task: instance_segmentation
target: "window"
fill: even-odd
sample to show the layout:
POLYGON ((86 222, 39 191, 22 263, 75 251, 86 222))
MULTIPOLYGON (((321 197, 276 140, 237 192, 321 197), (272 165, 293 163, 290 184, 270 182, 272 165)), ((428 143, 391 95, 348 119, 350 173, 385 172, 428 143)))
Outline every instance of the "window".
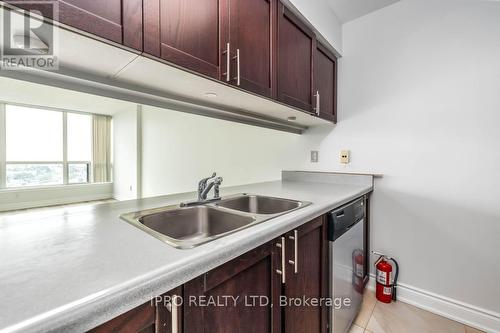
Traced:
POLYGON ((90 168, 92 156, 92 116, 83 114, 67 113, 67 148, 68 170, 68 183, 72 184, 79 183, 86 183, 90 181, 90 168))
POLYGON ((94 164, 104 165, 106 170, 110 169, 111 162, 109 154, 93 156, 94 151, 109 151, 110 143, 110 126, 101 126, 102 123, 110 124, 110 117, 104 116, 13 105, 0 103, 0 188, 77 184, 96 182, 105 182, 110 180, 110 172, 103 173, 99 171, 99 177, 93 177, 94 171, 94 164), (97 125, 99 130, 94 130, 97 125))
POLYGON ((6 140, 6 187, 34 186, 63 184, 63 113, 8 105, 5 108, 6 140))

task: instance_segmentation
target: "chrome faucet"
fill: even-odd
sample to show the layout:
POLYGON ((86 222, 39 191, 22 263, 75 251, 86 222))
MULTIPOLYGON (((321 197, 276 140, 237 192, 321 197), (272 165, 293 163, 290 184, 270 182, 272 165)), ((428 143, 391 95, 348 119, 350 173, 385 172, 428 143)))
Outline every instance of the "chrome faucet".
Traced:
POLYGON ((220 177, 216 177, 215 171, 210 177, 204 178, 198 182, 198 196, 197 200, 186 202, 179 203, 181 207, 186 207, 200 205, 204 204, 208 202, 215 201, 220 199, 219 188, 224 178, 220 177), (214 189, 214 197, 211 199, 207 199, 208 194, 213 187, 214 189))
POLYGON ((219 187, 224 179, 221 177, 216 177, 216 172, 214 172, 211 177, 208 177, 201 180, 200 181, 198 185, 198 201, 202 202, 207 200, 207 196, 211 189, 214 188, 214 195, 213 200, 216 200, 220 198, 219 189, 219 187))

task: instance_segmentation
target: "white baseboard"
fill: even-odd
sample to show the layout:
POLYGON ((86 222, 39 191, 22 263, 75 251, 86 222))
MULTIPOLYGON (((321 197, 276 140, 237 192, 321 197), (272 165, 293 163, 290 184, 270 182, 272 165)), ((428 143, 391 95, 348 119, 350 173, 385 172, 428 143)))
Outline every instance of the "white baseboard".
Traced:
MULTIPOLYGON (((439 315, 478 329, 490 333, 500 333, 500 313, 493 312, 462 302, 433 293, 411 286, 404 284, 398 284, 397 293, 397 300, 417 307, 439 315)), ((371 274, 367 287, 371 290, 375 290, 375 277, 371 274)))

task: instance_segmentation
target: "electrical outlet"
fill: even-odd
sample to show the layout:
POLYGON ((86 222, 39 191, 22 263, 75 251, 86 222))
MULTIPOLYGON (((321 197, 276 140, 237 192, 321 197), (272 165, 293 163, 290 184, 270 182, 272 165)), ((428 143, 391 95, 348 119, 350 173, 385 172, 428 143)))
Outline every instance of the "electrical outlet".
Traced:
POLYGON ((340 155, 340 163, 344 164, 348 164, 350 161, 350 151, 348 150, 341 150, 340 155))
POLYGON ((317 163, 319 158, 319 152, 317 151, 311 151, 311 163, 317 163))

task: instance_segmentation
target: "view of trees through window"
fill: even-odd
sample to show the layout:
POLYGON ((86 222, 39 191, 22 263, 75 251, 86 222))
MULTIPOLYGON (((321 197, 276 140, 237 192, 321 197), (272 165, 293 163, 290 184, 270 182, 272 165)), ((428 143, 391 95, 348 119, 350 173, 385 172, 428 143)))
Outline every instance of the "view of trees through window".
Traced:
POLYGON ((5 187, 39 186, 87 183, 91 182, 92 138, 92 115, 53 110, 39 109, 28 107, 12 105, 5 105, 5 187))

